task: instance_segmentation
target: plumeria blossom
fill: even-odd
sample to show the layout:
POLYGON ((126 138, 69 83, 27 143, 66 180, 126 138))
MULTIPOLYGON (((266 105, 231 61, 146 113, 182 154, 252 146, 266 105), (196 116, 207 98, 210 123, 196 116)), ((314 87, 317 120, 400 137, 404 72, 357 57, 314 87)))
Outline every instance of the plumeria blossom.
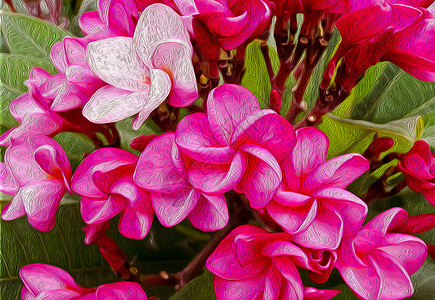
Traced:
POLYGON ((297 267, 312 269, 307 256, 299 247, 290 242, 290 236, 285 233, 270 233, 263 229, 252 225, 242 225, 235 229, 226 237, 222 241, 206 262, 207 269, 215 275, 214 283, 217 300, 243 299, 330 299, 341 291, 329 290, 319 290, 309 287, 304 289, 297 267))
POLYGON ((10 111, 12 115, 21 125, 11 128, 0 137, 0 145, 5 146, 9 146, 13 140, 20 139, 35 135, 44 135, 52 137, 61 132, 65 131, 80 132, 88 135, 91 139, 96 140, 95 132, 102 132, 109 141, 111 139, 110 134, 105 126, 94 124, 90 122, 82 116, 80 107, 66 111, 56 111, 53 109, 57 108, 62 110, 72 108, 80 104, 83 99, 77 94, 73 94, 70 90, 60 98, 58 98, 62 90, 65 91, 62 87, 65 83, 65 79, 62 74, 52 75, 40 68, 32 67, 28 80, 24 83, 28 88, 28 92, 13 100, 10 105, 10 111))
POLYGON ((380 61, 390 61, 418 79, 428 81, 435 81, 435 42, 434 17, 431 12, 422 8, 413 7, 401 4, 387 4, 378 3, 368 5, 350 12, 341 17, 335 24, 342 37, 342 41, 328 66, 322 86, 327 87, 338 62, 344 56, 347 76, 343 84, 348 92, 369 67, 380 61))
POLYGON ((139 284, 135 282, 118 282, 99 286, 95 288, 86 288, 80 287, 68 273, 60 268, 44 264, 32 264, 24 266, 20 270, 20 276, 24 284, 21 295, 23 300, 40 300, 44 299, 57 300, 66 299, 99 300, 103 300, 141 299, 146 300, 147 296, 139 284))
POLYGON ((72 179, 72 189, 81 196, 81 214, 85 222, 89 225, 93 225, 105 222, 120 213, 119 229, 120 233, 126 237, 134 239, 141 239, 146 236, 151 226, 154 214, 149 201, 149 193, 135 185, 132 178, 134 169, 136 168, 137 157, 127 151, 115 148, 102 148, 97 150, 84 159, 75 172, 72 179))
POLYGON ((151 202, 155 212, 161 223, 165 226, 173 226, 177 224, 187 217, 194 226, 202 230, 206 231, 222 229, 228 223, 228 210, 224 194, 210 195, 194 188, 187 179, 185 167, 181 155, 174 141, 175 137, 174 133, 166 133, 152 140, 140 156, 134 176, 134 182, 151 193, 151 202))
POLYGON ((192 53, 189 36, 181 18, 177 13, 167 6, 160 4, 153 4, 143 11, 138 22, 133 38, 127 37, 114 37, 100 40, 90 43, 87 48, 87 61, 94 74, 110 85, 97 90, 83 109, 83 115, 92 122, 100 124, 115 122, 133 115, 138 114, 133 123, 133 128, 137 130, 154 110, 168 98, 168 103, 173 106, 180 107, 192 104, 198 97, 196 81, 191 59, 192 53))
POLYGON ((404 174, 409 187, 416 192, 421 192, 432 205, 435 205, 435 154, 431 154, 430 146, 425 141, 417 141, 409 152, 402 156, 398 165, 399 168, 404 174))
POLYGON ((207 102, 207 113, 197 113, 187 116, 180 122, 176 131, 176 142, 182 152, 194 160, 187 171, 187 177, 193 187, 207 194, 215 195, 236 188, 236 191, 245 193, 254 209, 265 206, 271 199, 281 183, 282 175, 278 160, 287 156, 294 144, 294 131, 292 127, 286 120, 270 109, 260 109, 258 101, 248 90, 240 86, 230 84, 226 84, 216 88, 210 92, 207 102))
POLYGON ((324 249, 335 250, 339 245, 343 236, 351 234, 360 227, 367 214, 367 205, 359 198, 345 189, 348 185, 370 168, 368 161, 360 155, 355 153, 343 155, 326 161, 326 156, 329 144, 328 139, 323 132, 315 128, 307 127, 296 130, 296 144, 291 154, 282 162, 285 175, 285 180, 282 187, 277 191, 272 201, 267 207, 267 211, 274 220, 287 232, 292 235, 295 242, 305 247, 313 249, 324 249))
POLYGON ((402 299, 410 297, 415 292, 409 275, 417 271, 423 263, 427 255, 425 242, 416 237, 396 232, 408 218, 407 212, 400 208, 392 208, 377 216, 368 223, 355 235, 344 240, 338 252, 336 267, 345 281, 361 299, 402 299))
POLYGON ((54 226, 57 209, 62 198, 66 191, 70 191, 71 168, 66 155, 60 145, 50 138, 43 136, 35 135, 24 139, 13 142, 11 146, 6 150, 4 163, 0 163, 0 191, 14 196, 11 202, 4 207, 1 214, 2 220, 12 220, 27 215, 30 224, 35 228, 42 231, 46 231, 51 230, 54 226))

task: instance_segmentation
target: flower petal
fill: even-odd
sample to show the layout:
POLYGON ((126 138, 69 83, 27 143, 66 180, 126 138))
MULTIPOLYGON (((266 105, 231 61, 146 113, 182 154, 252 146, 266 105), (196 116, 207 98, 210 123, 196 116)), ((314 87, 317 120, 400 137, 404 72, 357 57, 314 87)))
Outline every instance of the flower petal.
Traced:
POLYGON ((139 284, 135 282, 116 282, 99 286, 95 292, 95 299, 119 300, 128 299, 141 299, 146 300, 147 296, 145 292, 139 284))
POLYGON ((243 280, 243 279, 232 281, 223 279, 219 277, 215 277, 214 284, 215 288, 216 296, 218 300, 228 300, 251 299, 257 299, 261 294, 263 290, 263 284, 261 284, 262 278, 247 279, 243 280))
POLYGON ((166 39, 156 45, 152 58, 153 67, 166 71, 169 74, 173 81, 171 94, 169 98, 169 104, 176 107, 182 107, 190 105, 198 98, 197 84, 192 62, 192 50, 189 44, 185 41, 177 39, 166 39))
POLYGON ((224 144, 229 144, 231 137, 240 123, 253 113, 260 110, 259 102, 252 93, 242 86, 231 84, 224 84, 214 89, 209 93, 207 101, 207 119, 214 136, 219 143, 224 144))
POLYGON ((199 193, 193 189, 184 189, 172 194, 154 193, 151 194, 151 200, 155 213, 159 220, 161 224, 167 227, 171 227, 176 225, 187 217, 191 213, 198 201, 200 197, 199 193))
POLYGON ((113 123, 127 118, 140 112, 148 104, 149 98, 149 90, 144 90, 140 92, 132 92, 124 90, 111 86, 105 86, 96 91, 83 108, 82 115, 93 123, 100 124, 113 123))
POLYGON ((190 43, 190 38, 188 32, 181 18, 174 10, 167 6, 159 3, 157 3, 149 6, 143 11, 138 21, 133 40, 133 46, 142 61, 146 64, 151 62, 151 58, 155 48, 158 43, 165 39, 180 39, 190 43))
POLYGON ((212 196, 204 194, 201 194, 201 197, 193 210, 189 215, 189 219, 193 226, 203 231, 212 231, 219 230, 223 228, 227 225, 229 219, 227 203, 225 197, 221 195, 212 196))
POLYGON ((307 177, 303 185, 303 189, 307 191, 313 191, 320 187, 331 186, 329 187, 345 188, 352 182, 366 171, 369 169, 369 161, 359 154, 351 153, 334 158, 325 162, 307 177))
POLYGON ((206 115, 202 113, 195 113, 185 117, 178 125, 176 132, 176 142, 177 144, 183 152, 198 161, 209 163, 229 163, 233 160, 234 152, 227 144, 220 144, 216 141, 210 128, 207 122, 206 115))
POLYGON ((126 208, 122 214, 119 223, 119 232, 124 236, 128 238, 135 239, 139 240, 144 238, 148 233, 151 227, 154 215, 152 211, 140 211, 128 208, 126 208))
POLYGON ((234 188, 241 178, 246 168, 246 159, 243 153, 237 152, 231 164, 220 165, 203 163, 197 162, 193 162, 187 174, 188 180, 193 187, 207 194, 221 194, 234 188))
POLYGON ((307 300, 328 300, 334 297, 338 294, 342 292, 343 291, 335 290, 318 289, 311 287, 305 287, 304 294, 304 299, 307 300))
POLYGON ((126 37, 115 37, 100 40, 90 43, 87 47, 87 60, 90 68, 94 74, 104 81, 117 88, 132 91, 148 91, 149 87, 149 79, 150 71, 137 57, 133 50, 133 39, 126 37))
POLYGON ((126 208, 125 200, 121 197, 116 195, 111 195, 105 200, 94 200, 83 197, 81 199, 81 214, 83 219, 86 223, 90 225, 106 221, 110 219, 126 208))
POLYGON ((345 265, 341 266, 337 266, 337 267, 342 277, 347 284, 357 295, 363 299, 377 299, 380 291, 380 278, 371 267, 356 267, 345 265))

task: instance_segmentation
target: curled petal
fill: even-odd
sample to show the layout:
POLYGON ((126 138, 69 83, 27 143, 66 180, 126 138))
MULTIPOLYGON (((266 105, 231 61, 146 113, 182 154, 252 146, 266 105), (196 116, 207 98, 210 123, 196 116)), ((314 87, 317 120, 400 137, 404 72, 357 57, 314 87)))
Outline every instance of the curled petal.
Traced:
POLYGON ((119 223, 119 230, 121 234, 128 238, 135 239, 143 239, 148 233, 151 227, 154 215, 152 211, 143 211, 126 208, 121 215, 119 223))
POLYGON ((246 168, 246 159, 244 155, 239 152, 235 155, 231 164, 219 165, 196 162, 192 164, 187 174, 188 180, 193 187, 207 194, 221 194, 234 188, 241 178, 246 168))
POLYGON ((301 232, 305 230, 308 226, 312 224, 317 215, 318 205, 317 201, 313 201, 298 207, 292 207, 281 204, 275 201, 273 201, 267 206, 267 210, 270 215, 284 230, 290 234, 296 234, 301 232))
POLYGON ((206 115, 202 113, 195 113, 185 117, 178 125, 176 133, 176 143, 184 153, 199 161, 209 163, 229 163, 233 160, 234 152, 227 144, 219 144, 215 139, 206 119, 206 115))
POLYGON ((229 219, 227 203, 225 197, 222 195, 211 196, 209 195, 201 194, 201 197, 193 210, 189 216, 190 222, 197 228, 203 231, 213 231, 218 230, 224 228, 227 224, 229 219))
POLYGON ((242 86, 230 84, 225 84, 212 90, 209 95, 207 101, 207 119, 214 136, 219 143, 226 145, 230 143, 231 137, 239 124, 242 122, 253 113, 260 110, 259 102, 252 93, 242 86))
POLYGON ((261 293, 263 288, 261 284, 259 284, 259 278, 249 279, 241 280, 243 279, 232 281, 223 279, 219 277, 215 277, 214 283, 216 296, 218 300, 227 300, 250 299, 258 299, 258 297, 261 293))
POLYGON ((90 225, 106 221, 110 219, 125 209, 126 206, 125 201, 122 197, 115 195, 111 195, 105 200, 94 200, 82 197, 81 202, 81 214, 85 222, 90 225))
POLYGON ((132 92, 111 86, 106 86, 96 91, 84 107, 82 112, 84 117, 93 123, 102 124, 111 123, 119 121, 129 117, 138 113, 146 106, 149 98, 148 89, 140 92, 132 92))
POLYGON ((171 194, 155 193, 151 193, 151 200, 155 213, 162 225, 167 227, 171 227, 176 225, 187 217, 192 211, 200 198, 200 194, 194 189, 185 189, 178 191, 171 194))
POLYGON ((169 100, 169 104, 176 107, 181 107, 191 105, 198 97, 197 85, 191 57, 192 57, 192 50, 185 40, 167 39, 156 45, 152 58, 152 63, 154 67, 162 70, 168 73, 172 80, 172 91, 169 100))
POLYGON ((146 300, 147 296, 145 292, 139 284, 135 282, 117 282, 114 283, 102 285, 97 288, 95 292, 95 298, 98 300, 109 299, 113 300, 134 299, 141 299, 146 300))
POLYGON ((318 289, 311 287, 305 287, 304 294, 304 299, 309 300, 328 300, 334 297, 338 294, 342 292, 343 291, 336 290, 332 290, 318 289))

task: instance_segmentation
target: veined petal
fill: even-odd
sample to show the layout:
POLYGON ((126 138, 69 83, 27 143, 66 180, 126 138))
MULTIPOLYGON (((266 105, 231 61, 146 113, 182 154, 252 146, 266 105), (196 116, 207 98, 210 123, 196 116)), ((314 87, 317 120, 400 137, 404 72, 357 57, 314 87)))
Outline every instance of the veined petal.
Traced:
POLYGON ((128 238, 135 239, 143 239, 148 233, 151 227, 153 219, 154 213, 151 211, 142 211, 129 208, 126 208, 121 215, 118 228, 119 228, 120 233, 124 236, 128 238))
POLYGON ((105 200, 94 200, 83 197, 81 199, 81 214, 83 219, 86 223, 90 225, 106 221, 110 219, 126 208, 125 200, 121 197, 116 195, 111 195, 105 200))
POLYGON ((201 194, 201 197, 192 212, 190 213, 189 218, 190 222, 197 228, 203 231, 212 231, 219 230, 223 228, 227 225, 229 219, 227 203, 225 197, 221 195, 212 196, 204 194, 201 194))
POLYGON ((172 80, 172 91, 169 100, 169 104, 176 107, 182 107, 190 105, 198 98, 197 84, 192 62, 192 50, 190 46, 186 41, 178 39, 165 39, 156 45, 152 58, 153 67, 160 69, 168 73, 172 80))
POLYGON ((133 46, 142 61, 146 64, 150 64, 152 55, 157 44, 166 39, 180 39, 190 43, 190 38, 188 32, 184 25, 183 21, 179 15, 174 10, 167 6, 159 3, 157 3, 149 6, 143 11, 138 21, 133 40, 133 46))
POLYGON ((149 85, 149 69, 141 63, 133 49, 133 39, 126 37, 114 37, 100 40, 90 43, 87 48, 87 60, 90 68, 94 74, 104 81, 117 88, 132 91, 148 91, 149 85))
POLYGON ((155 193, 151 193, 151 200, 155 213, 162 225, 167 227, 171 227, 176 225, 187 217, 192 211, 200 198, 200 194, 192 188, 193 189, 185 189, 171 194, 155 193))
POLYGON ((114 282, 116 283, 105 284, 98 287, 95 292, 95 299, 101 300, 106 299, 114 300, 133 299, 141 299, 146 300, 147 296, 145 292, 139 283, 133 282, 114 282))
POLYGON ((211 130, 217 141, 222 144, 229 144, 232 136, 238 125, 253 113, 260 110, 259 102, 252 93, 242 86, 231 84, 225 84, 212 90, 209 95, 207 101, 207 119, 211 130))
POLYGON ((307 300, 328 300, 334 297, 338 294, 342 292, 343 291, 335 290, 318 289, 311 287, 305 287, 304 294, 304 299, 307 300))
POLYGON ((149 100, 149 90, 143 90, 143 92, 133 92, 120 89, 109 85, 101 88, 96 92, 93 95, 84 107, 82 112, 83 116, 93 123, 102 124, 117 122, 136 114, 143 110, 149 100))
POLYGON ((216 296, 218 300, 228 300, 251 299, 257 299, 261 294, 263 290, 262 278, 259 276, 258 278, 234 280, 226 280, 219 277, 215 277, 214 282, 216 296))
POLYGON ((192 164, 187 174, 188 180, 193 187, 207 194, 221 194, 232 189, 238 182, 241 178, 246 168, 246 159, 243 153, 238 152, 235 156, 231 164, 220 165, 195 162, 192 164))
POLYGON ((228 144, 220 144, 216 141, 210 128, 207 122, 206 115, 202 113, 195 113, 185 117, 178 125, 176 132, 176 142, 182 151, 183 152, 196 160, 207 163, 230 163, 235 155, 234 150, 229 147, 228 144))
POLYGON ((379 299, 380 287, 380 278, 372 267, 356 267, 344 265, 343 266, 339 265, 337 267, 341 275, 344 280, 353 291, 360 297, 365 300, 374 299, 379 299))

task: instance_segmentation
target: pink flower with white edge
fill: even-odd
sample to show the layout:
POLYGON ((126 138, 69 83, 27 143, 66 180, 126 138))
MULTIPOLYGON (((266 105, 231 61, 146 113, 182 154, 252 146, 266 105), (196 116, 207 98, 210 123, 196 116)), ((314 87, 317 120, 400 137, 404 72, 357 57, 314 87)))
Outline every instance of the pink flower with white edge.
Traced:
POLYGON ((11 202, 4 207, 1 213, 2 220, 12 220, 27 215, 30 224, 35 228, 42 231, 46 231, 50 230, 54 227, 57 209, 62 198, 66 191, 70 191, 71 168, 67 157, 60 145, 50 138, 37 135, 13 142, 11 146, 6 150, 4 163, 0 163, 0 191, 14 196, 11 202))
POLYGON ((139 20, 133 38, 127 37, 116 37, 104 39, 90 43, 87 48, 87 61, 94 74, 110 85, 97 90, 83 109, 83 115, 92 122, 100 124, 115 122, 137 114, 138 115, 133 122, 133 129, 137 130, 154 110, 168 98, 168 103, 173 106, 178 107, 188 106, 194 102, 198 96, 196 80, 191 59, 193 51, 188 33, 180 16, 169 7, 161 4, 153 4, 144 10, 139 20))
POLYGON ((290 242, 291 238, 287 233, 270 233, 265 230, 253 225, 243 225, 238 227, 225 237, 208 259, 206 265, 208 270, 215 275, 214 284, 217 300, 244 299, 262 299, 266 300, 273 299, 329 299, 341 292, 333 290, 319 290, 309 287, 304 288, 297 267, 312 270, 307 255, 297 246, 290 242))
POLYGON ((36 300, 42 299, 59 300, 63 299, 102 300, 111 299, 115 300, 132 299, 140 299, 146 300, 147 296, 139 284, 135 282, 118 282, 99 286, 95 288, 86 288, 80 287, 68 273, 60 268, 44 264, 32 264, 24 266, 20 270, 20 277, 24 284, 21 295, 22 300, 36 300))
POLYGON ((274 111, 269 109, 260 109, 258 101, 247 89, 237 85, 226 84, 216 88, 210 92, 207 102, 207 113, 197 113, 187 116, 180 122, 176 131, 176 142, 182 152, 194 160, 187 170, 187 178, 191 185, 196 189, 211 195, 217 195, 235 188, 237 192, 243 192, 249 198, 252 208, 262 208, 271 200, 281 183, 282 175, 278 160, 288 156, 294 144, 294 131, 291 125, 274 111))
POLYGON ((151 202, 155 212, 161 223, 167 227, 176 225, 187 217, 193 225, 201 230, 206 231, 219 230, 226 226, 229 217, 227 204, 223 194, 209 195, 201 191, 196 189, 188 182, 185 169, 184 163, 178 148, 174 142, 175 138, 174 133, 167 133, 153 139, 140 156, 134 176, 135 183, 151 193, 151 202))
POLYGON ((137 239, 143 239, 147 234, 151 226, 154 214, 150 204, 149 193, 135 185, 132 178, 134 169, 136 168, 137 157, 129 152, 115 148, 102 148, 97 150, 84 159, 75 172, 72 179, 72 190, 81 196, 81 214, 86 224, 93 225, 105 222, 121 212, 121 215, 118 228, 121 234, 128 238, 137 239))
POLYGON ((399 233, 402 225, 406 222, 408 215, 406 211, 400 208, 392 208, 375 217, 353 236, 344 240, 338 251, 338 258, 336 266, 344 280, 361 299, 402 299, 410 297, 415 292, 409 275, 417 271, 423 263, 427 255, 426 244, 418 238, 407 234, 399 233))
POLYGON ((296 130, 296 144, 291 154, 282 163, 285 175, 285 181, 274 197, 272 202, 267 206, 267 210, 271 217, 287 232, 293 236, 293 241, 305 247, 313 249, 324 249, 333 250, 337 248, 344 236, 354 233, 362 224, 367 214, 367 205, 355 195, 345 190, 348 185, 366 171, 369 167, 369 162, 361 155, 353 153, 340 156, 326 161, 326 156, 329 144, 328 139, 324 133, 316 128, 307 127, 296 130))
POLYGON ((421 192, 432 205, 435 205, 435 154, 431 154, 430 145, 423 141, 417 141, 411 150, 400 158, 398 166, 404 175, 409 187, 416 192, 421 192))

